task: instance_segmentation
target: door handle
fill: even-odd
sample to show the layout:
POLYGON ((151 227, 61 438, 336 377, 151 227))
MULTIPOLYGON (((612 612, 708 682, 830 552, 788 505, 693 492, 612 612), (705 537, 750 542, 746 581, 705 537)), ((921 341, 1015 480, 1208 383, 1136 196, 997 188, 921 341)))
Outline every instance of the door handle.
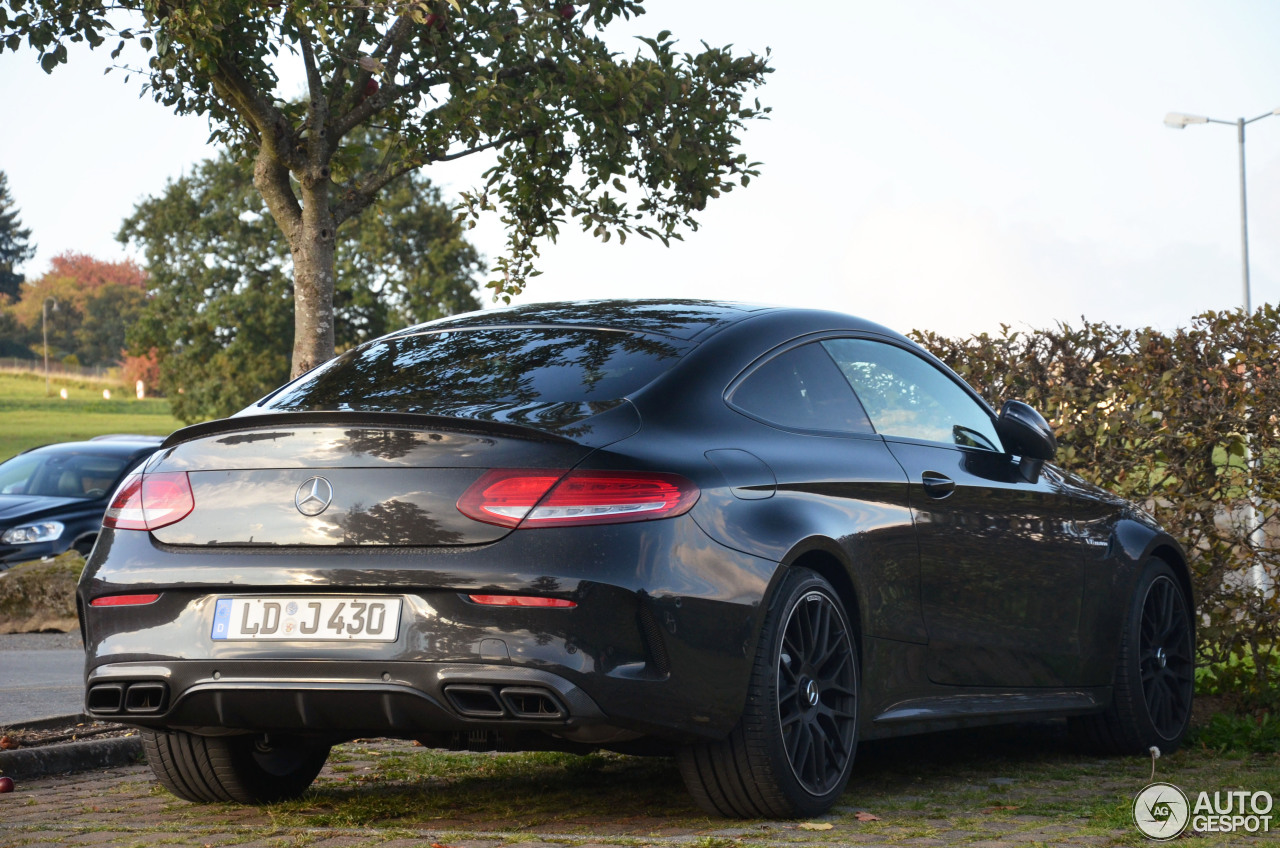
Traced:
POLYGON ((936 499, 946 499, 954 490, 956 485, 954 480, 940 473, 931 471, 926 471, 921 474, 921 482, 925 492, 930 497, 936 499))

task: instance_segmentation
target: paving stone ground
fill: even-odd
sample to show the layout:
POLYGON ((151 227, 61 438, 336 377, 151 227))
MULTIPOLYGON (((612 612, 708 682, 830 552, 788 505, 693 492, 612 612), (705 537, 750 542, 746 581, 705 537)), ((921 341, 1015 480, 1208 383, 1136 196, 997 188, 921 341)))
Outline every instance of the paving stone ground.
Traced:
MULTIPOLYGON (((433 780, 401 769, 424 751, 408 742, 373 740, 340 746, 317 781, 315 792, 299 802, 266 808, 187 804, 159 789, 145 765, 24 781, 12 794, 0 795, 0 847, 15 848, 66 846, 247 846, 251 848, 338 848, 348 846, 475 848, 577 846, 688 846, 692 848, 753 848, 757 846, 969 846, 973 848, 1024 848, 1035 845, 1146 845, 1117 811, 1148 778, 1150 764, 1143 761, 1090 760, 1048 749, 1032 736, 1026 752, 978 762, 963 749, 930 753, 929 743, 872 743, 842 804, 807 830, 798 822, 740 822, 705 818, 689 804, 673 766, 656 766, 627 758, 607 759, 579 809, 558 800, 550 811, 534 802, 541 790, 554 800, 581 789, 583 776, 565 778, 566 767, 554 761, 530 766, 532 777, 433 780), (512 785, 527 793, 504 804, 502 794, 512 785), (484 793, 482 812, 472 812, 467 800, 484 793), (637 789, 638 781, 664 784, 637 789), (878 820, 858 821, 870 811, 878 820), (433 811, 416 817, 405 811, 433 811)), ((1235 768, 1190 758, 1161 774, 1191 785, 1234 780, 1235 768)), ((1278 839, 1218 835, 1194 841, 1196 846, 1280 844, 1278 839)), ((1275 767, 1265 763, 1258 779, 1274 780, 1275 767)), ((1244 785, 1250 780, 1247 766, 1237 770, 1244 785)))

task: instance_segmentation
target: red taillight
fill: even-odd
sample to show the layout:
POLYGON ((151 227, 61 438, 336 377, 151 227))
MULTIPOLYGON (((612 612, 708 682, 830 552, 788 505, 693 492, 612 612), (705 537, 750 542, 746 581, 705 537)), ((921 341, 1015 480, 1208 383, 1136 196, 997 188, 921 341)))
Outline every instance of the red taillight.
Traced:
POLYGON ((546 494, 564 474, 564 470, 518 469, 493 469, 481 476, 458 500, 457 507, 463 514, 475 520, 500 526, 515 527, 546 494))
POLYGON ((504 526, 541 527, 631 522, 671 517, 687 512, 697 501, 700 492, 691 481, 678 475, 658 472, 575 471, 561 477, 562 472, 524 469, 497 469, 489 471, 467 490, 457 503, 459 511, 473 519, 504 526))
POLYGON ((532 596, 502 595, 480 595, 472 594, 467 597, 474 603, 485 605, 545 608, 573 608, 577 606, 576 602, 563 599, 532 596))
POLYGON ((129 595, 106 596, 97 598, 90 601, 90 606, 96 607, 113 606, 146 605, 154 602, 161 596, 157 594, 133 594, 129 595))
POLYGON ((186 472, 168 472, 153 474, 137 474, 130 477, 119 488, 104 516, 103 525, 109 528, 135 530, 153 530, 176 523, 190 514, 194 507, 194 497, 186 472))

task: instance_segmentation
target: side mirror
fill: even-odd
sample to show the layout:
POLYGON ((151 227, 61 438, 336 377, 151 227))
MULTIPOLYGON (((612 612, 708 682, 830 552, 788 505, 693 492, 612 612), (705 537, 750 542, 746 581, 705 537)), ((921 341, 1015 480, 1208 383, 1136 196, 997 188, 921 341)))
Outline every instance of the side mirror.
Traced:
POLYGON ((1047 422, 1035 409, 1023 402, 1010 400, 1003 405, 996 426, 997 432, 1006 450, 1021 457, 1020 470, 1029 481, 1034 482, 1038 479, 1043 462, 1054 459, 1057 447, 1055 436, 1047 422))

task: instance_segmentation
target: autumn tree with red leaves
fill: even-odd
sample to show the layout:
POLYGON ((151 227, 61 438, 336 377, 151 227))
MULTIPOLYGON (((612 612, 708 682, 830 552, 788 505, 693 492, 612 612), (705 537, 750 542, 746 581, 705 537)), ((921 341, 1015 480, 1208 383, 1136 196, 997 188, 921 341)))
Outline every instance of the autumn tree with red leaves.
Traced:
POLYGON ((50 357, 60 359, 72 355, 83 365, 113 365, 117 363, 125 346, 125 331, 137 318, 146 300, 147 274, 139 265, 131 260, 107 262, 82 253, 66 252, 53 258, 49 270, 36 280, 21 285, 17 302, 5 309, 17 323, 19 342, 38 350, 43 343, 42 328, 45 301, 51 297, 48 319, 50 357))

